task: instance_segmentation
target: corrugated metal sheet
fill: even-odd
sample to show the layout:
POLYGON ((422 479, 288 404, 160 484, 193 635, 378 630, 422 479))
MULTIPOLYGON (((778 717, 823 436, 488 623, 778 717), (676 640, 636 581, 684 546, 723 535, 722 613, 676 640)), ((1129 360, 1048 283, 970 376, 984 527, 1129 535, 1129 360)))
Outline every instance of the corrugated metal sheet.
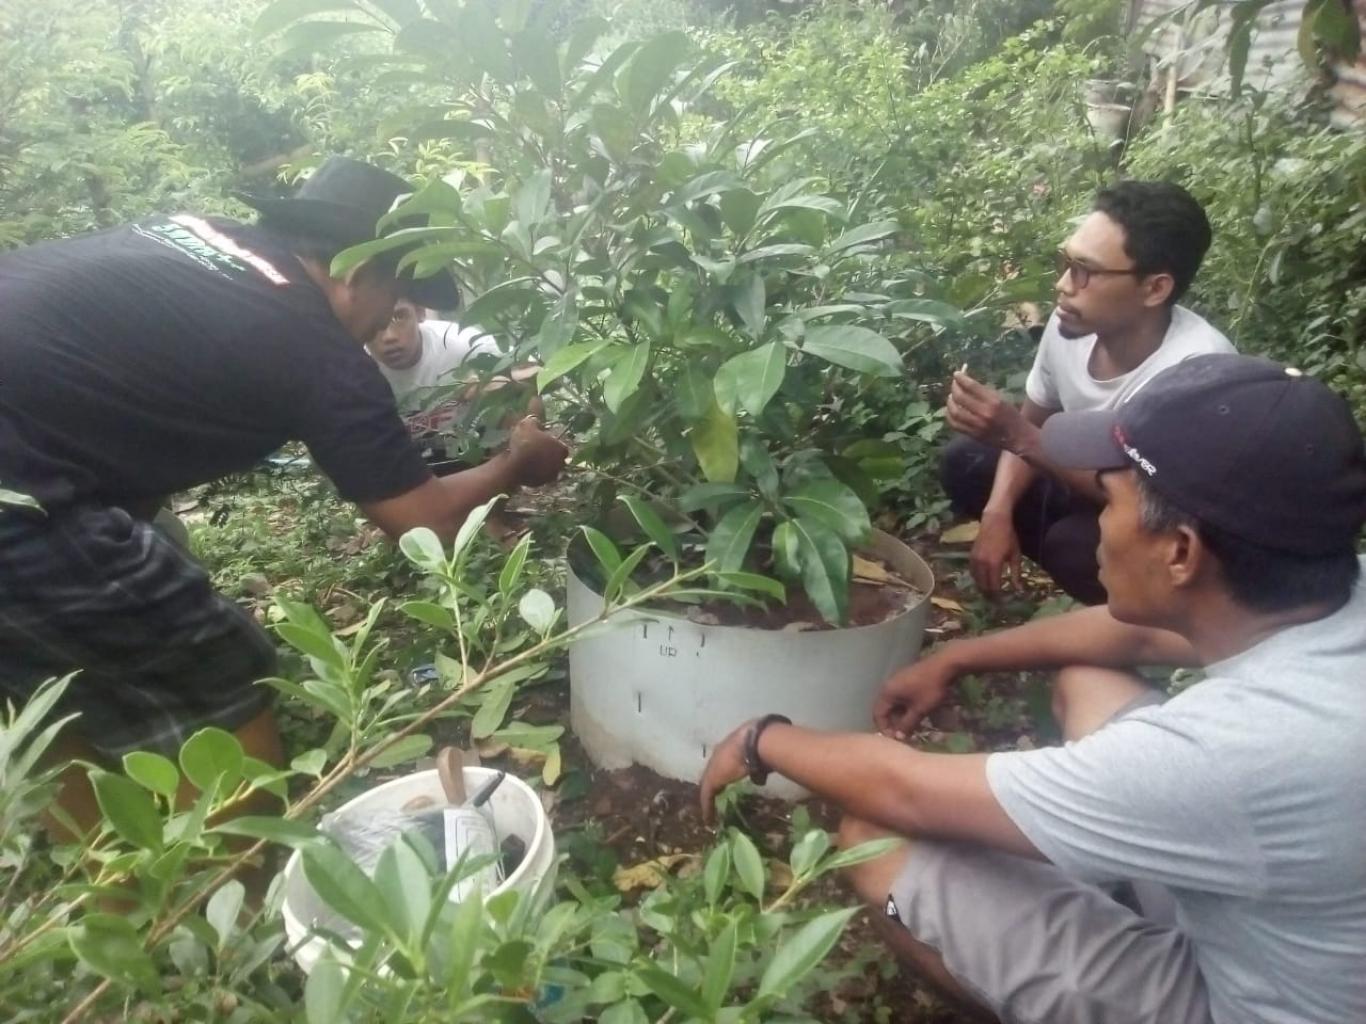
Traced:
MULTIPOLYGON (((1175 62, 1180 88, 1220 94, 1228 91, 1225 45, 1229 21, 1227 9, 1234 1, 1227 0, 1193 17, 1179 12, 1188 5, 1187 0, 1131 0, 1129 20, 1130 32, 1141 32, 1157 18, 1164 18, 1160 26, 1150 31, 1142 46, 1157 73, 1165 75, 1175 62)), ((1310 80, 1297 51, 1296 44, 1305 0, 1280 0, 1265 7, 1258 17, 1244 76, 1249 85, 1259 89, 1308 87, 1310 80)), ((1355 64, 1336 67, 1337 80, 1331 91, 1337 101, 1332 120, 1341 125, 1366 122, 1366 53, 1355 64)), ((1366 37, 1366 0, 1355 0, 1355 7, 1366 37)))

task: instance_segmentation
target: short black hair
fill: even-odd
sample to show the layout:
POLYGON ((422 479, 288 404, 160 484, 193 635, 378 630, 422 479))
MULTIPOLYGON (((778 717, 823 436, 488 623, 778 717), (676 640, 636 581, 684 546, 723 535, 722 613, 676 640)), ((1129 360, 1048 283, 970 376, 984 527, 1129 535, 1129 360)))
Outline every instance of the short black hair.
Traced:
POLYGON ((1170 182, 1126 180, 1100 190, 1093 207, 1119 224, 1125 233, 1124 250, 1142 274, 1169 273, 1175 283, 1168 304, 1177 302, 1188 290, 1212 241, 1212 228, 1202 206, 1185 188, 1170 182))
POLYGON ((1192 529, 1217 559, 1225 585, 1236 602, 1248 609, 1266 613, 1282 612, 1321 603, 1343 604, 1349 599, 1360 575, 1360 563, 1356 552, 1349 547, 1329 555, 1307 555, 1273 549, 1247 541, 1181 510, 1157 490, 1145 476, 1136 473, 1140 499, 1140 524, 1147 532, 1161 532, 1182 527, 1192 529))

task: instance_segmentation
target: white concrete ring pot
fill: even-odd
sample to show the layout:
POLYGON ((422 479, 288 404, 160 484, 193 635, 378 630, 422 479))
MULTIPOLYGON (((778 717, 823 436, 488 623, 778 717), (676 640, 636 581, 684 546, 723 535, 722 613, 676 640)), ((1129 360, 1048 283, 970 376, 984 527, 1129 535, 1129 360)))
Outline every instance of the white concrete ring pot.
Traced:
MULTIPOLYGON (((499 837, 517 835, 527 847, 522 862, 512 874, 484 898, 515 889, 528 898, 549 899, 557 863, 553 831, 538 794, 522 780, 509 773, 487 804, 499 837)), ((301 853, 295 850, 284 869, 282 913, 289 945, 297 964, 307 973, 313 968, 329 943, 312 932, 313 923, 326 908, 304 874, 301 853)), ((337 810, 337 815, 363 815, 381 810, 397 810, 417 796, 428 796, 441 805, 447 801, 436 769, 431 769, 388 781, 352 799, 337 810)), ((463 773, 467 792, 475 793, 498 773, 493 768, 465 767, 463 773)))
MULTIPOLYGON (((866 731, 872 728, 872 706, 881 683, 896 670, 915 660, 921 647, 935 579, 928 565, 904 543, 876 529, 864 552, 882 560, 923 594, 920 600, 897 615, 873 626, 794 632, 696 623, 675 614, 634 610, 616 617, 617 626, 570 646, 571 728, 595 764, 610 770, 639 764, 671 779, 698 782, 712 748, 742 721, 768 713, 785 714, 798 724, 820 729, 866 731)), ((595 618, 603 609, 603 600, 569 568, 566 609, 571 627, 595 618)), ((798 786, 773 776, 765 791, 791 800, 805 794, 798 786)))

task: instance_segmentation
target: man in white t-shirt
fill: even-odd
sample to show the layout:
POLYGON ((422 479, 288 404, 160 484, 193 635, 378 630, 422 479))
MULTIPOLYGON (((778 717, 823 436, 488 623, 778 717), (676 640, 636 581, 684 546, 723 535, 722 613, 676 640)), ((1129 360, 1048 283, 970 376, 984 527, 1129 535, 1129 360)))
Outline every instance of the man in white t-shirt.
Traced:
POLYGON ((1180 186, 1164 182, 1124 181, 1099 192, 1094 208, 1058 253, 1057 305, 1044 330, 1020 408, 964 372, 955 374, 946 410, 949 424, 962 435, 945 448, 942 480, 958 515, 981 519, 970 562, 973 579, 986 594, 1000 591, 1009 569, 1018 581, 1022 553, 1043 567, 1068 594, 1090 605, 1104 602, 1095 559, 1101 498, 1094 479, 1053 466, 1040 450, 1040 428, 1053 413, 1117 408, 1138 393, 1155 374, 1192 356, 1235 351, 1228 339, 1201 317, 1177 303, 1189 287, 1211 242, 1211 229, 1201 205, 1180 186))
MULTIPOLYGON (((499 351, 492 337, 476 327, 463 327, 455 322, 425 319, 425 310, 403 299, 397 303, 389 324, 366 346, 392 390, 400 412, 415 438, 433 442, 425 456, 439 476, 443 471, 463 468, 462 461, 449 459, 436 434, 464 417, 477 390, 494 390, 509 382, 526 380, 536 372, 536 367, 517 367, 504 376, 478 386, 460 369, 471 357, 482 354, 498 355, 499 351)), ((539 398, 534 397, 508 412, 519 417, 528 413, 539 417, 544 413, 539 398)))
POLYGON ((1195 357, 1166 370, 1117 409, 1064 413, 1047 423, 1041 443, 1050 460, 1093 473, 1105 493, 1099 557, 1109 604, 1036 620, 1014 629, 947 644, 885 682, 872 716, 883 735, 821 732, 770 714, 741 726, 715 747, 700 786, 704 815, 727 784, 777 771, 842 810, 844 845, 888 837, 891 847, 851 869, 850 879, 894 955, 981 1017, 1007 1024, 1342 1024, 1366 1021, 1366 589, 1356 548, 1366 521, 1366 450, 1349 405, 1318 381, 1267 360, 1219 353, 1195 357), (959 677, 1058 668, 1057 713, 1067 742, 1061 746, 993 753, 937 754, 900 743, 959 677), (1206 677, 1165 702, 1133 669, 1154 664, 1202 666, 1206 677))
POLYGON ((405 408, 411 399, 430 389, 459 382, 458 370, 468 358, 478 352, 497 353, 497 348, 490 336, 475 328, 464 328, 453 322, 425 319, 425 311, 405 300, 396 304, 390 323, 367 345, 401 408, 405 408))

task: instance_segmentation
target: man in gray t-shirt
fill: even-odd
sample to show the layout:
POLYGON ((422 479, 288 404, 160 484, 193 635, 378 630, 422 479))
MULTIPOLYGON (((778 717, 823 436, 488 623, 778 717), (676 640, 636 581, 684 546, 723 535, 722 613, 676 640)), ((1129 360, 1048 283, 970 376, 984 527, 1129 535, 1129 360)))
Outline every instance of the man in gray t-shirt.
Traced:
POLYGON ((1366 1020, 1366 589, 1355 547, 1366 519, 1366 455, 1347 403, 1296 370, 1237 355, 1209 355, 1164 371, 1132 401, 1113 411, 1059 414, 1046 425, 1043 444, 1058 463, 1096 473, 1106 499, 1098 555, 1109 604, 947 646, 888 680, 874 713, 881 731, 901 740, 962 674, 1047 667, 1060 668, 1054 704, 1068 742, 1058 748, 979 755, 928 754, 881 737, 814 733, 769 717, 742 726, 715 751, 702 784, 704 808, 736 776, 776 770, 842 806, 846 842, 893 834, 910 840, 901 849, 850 872, 894 952, 950 995, 1007 1023, 1330 1024, 1366 1020), (1166 702, 1127 669, 1146 664, 1202 665, 1207 678, 1166 702))

